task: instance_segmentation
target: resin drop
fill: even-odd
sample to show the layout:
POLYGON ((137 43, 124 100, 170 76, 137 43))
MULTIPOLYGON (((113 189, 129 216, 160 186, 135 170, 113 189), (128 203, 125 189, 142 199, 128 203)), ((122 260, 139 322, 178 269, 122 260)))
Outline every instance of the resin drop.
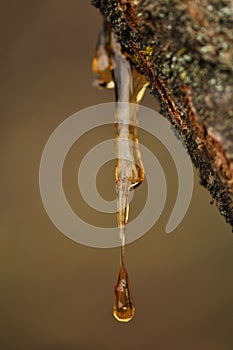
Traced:
POLYGON ((138 132, 138 106, 145 92, 146 88, 149 84, 146 78, 133 67, 130 56, 123 53, 121 46, 117 41, 115 35, 108 24, 105 21, 101 30, 96 50, 92 64, 92 69, 95 74, 94 85, 100 88, 111 88, 115 87, 116 105, 114 134, 116 158, 115 175, 117 207, 117 221, 119 233, 119 238, 121 242, 120 257, 120 267, 117 285, 115 287, 115 300, 113 310, 113 314, 116 319, 121 322, 128 322, 134 317, 135 309, 132 299, 128 276, 125 266, 126 227, 128 222, 129 212, 129 193, 131 189, 143 181, 145 175, 139 147, 138 132))
POLYGON ((129 322, 134 316, 135 312, 135 308, 133 304, 131 293, 128 276, 127 272, 124 266, 121 266, 119 272, 118 281, 116 286, 115 287, 115 301, 114 305, 113 314, 116 319, 121 322, 129 322))
POLYGON ((138 106, 143 96, 148 83, 145 78, 132 67, 130 62, 121 51, 121 48, 112 32, 111 39, 111 60, 113 68, 113 74, 115 86, 116 100, 115 126, 114 132, 116 159, 115 173, 117 208, 117 220, 119 233, 119 237, 121 241, 120 260, 120 270, 117 284, 115 288, 115 301, 113 309, 113 314, 116 319, 121 322, 128 322, 134 317, 135 309, 132 299, 127 272, 125 268, 125 263, 126 227, 128 222, 129 212, 129 193, 131 189, 143 181, 145 175, 139 147, 138 134, 138 106))

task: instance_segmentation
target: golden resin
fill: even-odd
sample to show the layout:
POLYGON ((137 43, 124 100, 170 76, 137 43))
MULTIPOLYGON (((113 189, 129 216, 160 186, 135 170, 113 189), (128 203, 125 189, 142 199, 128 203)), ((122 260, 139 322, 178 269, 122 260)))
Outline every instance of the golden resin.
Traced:
POLYGON ((138 104, 141 100, 143 96, 148 83, 145 78, 132 68, 130 63, 122 53, 120 46, 116 41, 113 33, 111 39, 112 47, 111 59, 113 67, 113 75, 114 79, 117 105, 116 106, 114 135, 115 143, 116 161, 115 172, 117 207, 117 221, 121 243, 120 262, 120 269, 117 284, 115 288, 115 301, 113 309, 113 314, 116 319, 121 322, 127 322, 133 319, 135 312, 135 308, 132 299, 128 276, 124 262, 126 238, 126 227, 129 215, 129 193, 130 189, 142 182, 145 175, 139 147, 138 136, 138 104))
POLYGON ((117 285, 115 287, 115 300, 113 310, 113 314, 116 319, 121 322, 128 322, 134 317, 135 309, 132 299, 128 276, 124 262, 126 238, 126 227, 129 215, 129 195, 130 189, 141 183, 144 179, 145 174, 140 152, 138 138, 138 106, 145 92, 148 82, 144 76, 139 73, 132 67, 130 62, 122 52, 120 44, 116 40, 115 36, 111 31, 108 25, 104 24, 100 35, 98 44, 92 64, 92 68, 96 76, 96 86, 101 87, 110 88, 115 86, 116 102, 115 124, 114 133, 116 160, 115 173, 117 208, 117 220, 119 235, 121 242, 120 263, 120 267, 117 285))
POLYGON ((121 322, 129 322, 134 316, 135 312, 135 308, 133 304, 129 282, 128 276, 127 272, 125 268, 121 266, 119 272, 118 281, 116 286, 115 287, 115 301, 113 310, 113 314, 116 319, 121 322))

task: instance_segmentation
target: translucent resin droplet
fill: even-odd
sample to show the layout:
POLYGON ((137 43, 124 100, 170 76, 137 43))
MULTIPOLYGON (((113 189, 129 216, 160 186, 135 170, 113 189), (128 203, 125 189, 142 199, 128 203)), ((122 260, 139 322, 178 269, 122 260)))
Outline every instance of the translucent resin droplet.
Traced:
POLYGON ((116 286, 115 287, 115 301, 114 305, 113 314, 116 319, 121 322, 129 322, 134 316, 135 312, 135 308, 133 304, 131 293, 128 276, 127 271, 124 266, 121 266, 119 272, 118 281, 116 286))
POLYGON ((126 238, 126 227, 128 222, 129 212, 129 191, 144 180, 144 170, 139 147, 137 125, 138 127, 138 104, 141 100, 148 84, 145 78, 132 68, 130 62, 121 51, 121 48, 112 32, 111 41, 111 58, 115 88, 116 97, 117 103, 116 108, 114 133, 116 157, 115 177, 116 183, 117 207, 117 219, 119 232, 119 236, 121 241, 120 262, 120 268, 118 282, 115 288, 115 301, 113 310, 113 314, 116 319, 121 322, 128 322, 134 317, 135 309, 132 300, 128 277, 124 262, 126 238))
POLYGON ((92 64, 92 69, 95 74, 94 85, 100 88, 111 88, 115 87, 116 101, 115 125, 114 132, 116 159, 115 175, 117 203, 117 220, 119 233, 119 237, 121 242, 120 259, 120 267, 117 285, 115 287, 115 300, 113 310, 113 314, 116 319, 121 322, 128 322, 134 317, 135 309, 132 299, 128 276, 125 266, 126 227, 128 222, 129 214, 129 191, 144 180, 145 175, 139 147, 138 134, 138 105, 142 98, 149 83, 144 76, 134 69, 131 63, 131 59, 128 54, 123 54, 121 47, 117 40, 108 23, 104 22, 99 38, 94 58, 92 64))

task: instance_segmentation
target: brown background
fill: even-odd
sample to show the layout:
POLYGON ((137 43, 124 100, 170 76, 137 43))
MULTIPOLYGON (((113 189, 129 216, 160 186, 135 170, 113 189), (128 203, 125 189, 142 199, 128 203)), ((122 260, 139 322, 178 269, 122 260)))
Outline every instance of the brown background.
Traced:
MULTIPOLYGON (((38 169, 41 155, 46 142, 53 130, 65 119, 82 108, 104 102, 114 101, 113 91, 97 91, 91 84, 92 76, 90 65, 101 20, 99 13, 85 0, 12 0, 1 2, 0 26, 1 126, 1 206, 0 279, 0 348, 4 350, 32 349, 59 350, 155 349, 228 350, 233 349, 233 282, 232 278, 233 260, 233 237, 230 228, 210 203, 209 194, 199 185, 196 177, 192 202, 184 220, 171 236, 165 235, 164 229, 175 199, 177 181, 174 165, 163 147, 150 136, 142 132, 140 136, 141 142, 151 148, 161 162, 167 175, 169 195, 165 210, 157 223, 145 236, 127 247, 127 263, 137 309, 135 319, 128 324, 119 324, 112 316, 113 287, 116 281, 119 249, 94 249, 74 243, 59 232, 50 221, 41 202, 38 183, 38 169)), ((95 213, 82 202, 78 192, 75 174, 79 162, 92 145, 110 137, 113 129, 106 127, 82 137, 74 146, 67 157, 64 169, 64 188, 72 206, 81 216, 93 224, 105 226, 114 226, 116 216, 95 213)), ((97 180, 98 189, 105 199, 114 199, 113 172, 114 163, 110 162, 102 168, 97 180)), ((138 189, 135 207, 131 212, 133 218, 139 212, 146 194, 146 183, 138 189)), ((143 103, 153 109, 157 104, 148 93, 143 103)))

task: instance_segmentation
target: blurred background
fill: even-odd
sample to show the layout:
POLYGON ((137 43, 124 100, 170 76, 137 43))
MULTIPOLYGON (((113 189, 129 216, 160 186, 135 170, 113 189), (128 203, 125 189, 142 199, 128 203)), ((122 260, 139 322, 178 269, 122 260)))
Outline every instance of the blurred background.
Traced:
MULTIPOLYGON (((84 0, 12 0, 1 1, 0 26, 1 91, 0 96, 1 124, 1 168, 0 305, 0 348, 4 350, 32 349, 55 350, 69 350, 146 349, 233 350, 233 277, 233 237, 231 230, 214 206, 209 205, 211 198, 206 190, 200 186, 195 171, 195 186, 192 201, 186 216, 177 229, 170 235, 165 235, 165 227, 175 201, 177 188, 177 178, 174 165, 166 149, 154 138, 144 132, 140 132, 140 141, 152 150, 161 163, 167 176, 168 196, 164 212, 153 228, 139 240, 127 246, 126 258, 136 309, 135 319, 127 324, 120 324, 112 317, 113 289, 117 279, 119 258, 119 249, 96 249, 80 245, 68 239, 52 225, 43 207, 39 191, 38 172, 41 155, 48 138, 58 125, 72 114, 86 107, 105 102, 115 101, 113 91, 99 91, 92 87, 91 61, 95 48, 97 36, 102 21, 99 12, 84 0)), ((76 176, 79 163, 91 147, 105 139, 112 138, 113 129, 108 126, 91 131, 79 139, 70 150, 64 165, 64 189, 71 205, 78 215, 91 224, 103 227, 114 227, 116 220, 115 215, 98 213, 86 205, 79 193, 76 176)), ((107 200, 114 200, 114 162, 108 162, 100 171, 97 177, 97 187, 102 197, 107 200)), ((142 208, 146 197, 147 187, 145 183, 136 190, 130 218, 136 217, 142 208)), ((158 108, 156 101, 148 92, 142 103, 153 109, 158 108)))

